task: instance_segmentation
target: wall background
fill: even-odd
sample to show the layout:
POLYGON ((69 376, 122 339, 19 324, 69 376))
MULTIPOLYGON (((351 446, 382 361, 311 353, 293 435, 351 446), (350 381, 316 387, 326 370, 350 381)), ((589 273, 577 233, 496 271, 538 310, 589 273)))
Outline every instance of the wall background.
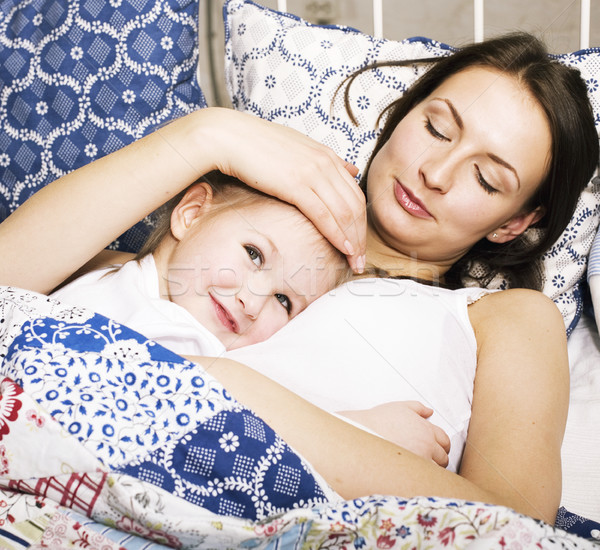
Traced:
MULTIPOLYGON (((524 30, 543 38, 552 53, 565 53, 579 49, 580 0, 486 0, 484 7, 484 36, 489 37, 513 30, 524 30)), ((399 40, 412 36, 424 36, 456 46, 470 42, 473 38, 473 0, 383 0, 384 25, 383 30, 385 38, 399 40)), ((223 0, 200 0, 201 50, 200 75, 201 83, 210 104, 227 104, 226 92, 222 87, 222 53, 223 49, 222 12, 223 0), (216 87, 209 86, 211 70, 216 75, 216 87)), ((288 11, 315 23, 326 24, 333 22, 350 26, 367 33, 373 32, 372 7, 370 0, 288 0, 288 11)), ((592 0, 590 46, 600 46, 600 0, 592 0)), ((278 0, 254 0, 259 4, 276 9, 278 0)))

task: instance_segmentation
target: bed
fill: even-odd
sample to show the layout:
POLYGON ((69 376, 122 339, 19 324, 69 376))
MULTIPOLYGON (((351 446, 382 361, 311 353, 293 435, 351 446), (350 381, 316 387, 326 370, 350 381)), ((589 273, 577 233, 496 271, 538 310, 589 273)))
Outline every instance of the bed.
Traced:
MULTIPOLYGON (((502 507, 426 496, 404 500, 401 496, 369 495, 349 502, 337 498, 312 467, 258 417, 238 403, 206 372, 131 330, 97 314, 18 289, 0 288, 0 548, 84 548, 443 548, 588 548, 600 539, 600 398, 600 339, 591 306, 595 288, 594 245, 600 214, 600 182, 594 178, 582 195, 571 224, 544 260, 546 291, 562 312, 569 341, 571 400, 563 450, 563 496, 556 527, 545 524, 502 507)), ((199 3, 192 0, 80 1, 4 0, 0 5, 0 217, 4 217, 34 191, 64 173, 135 140, 169 119, 206 105, 206 72, 198 83, 199 3)), ((358 127, 350 122, 338 102, 329 101, 344 75, 368 61, 397 57, 414 58, 449 54, 453 46, 421 36, 394 42, 342 27, 314 26, 297 17, 244 0, 230 0, 223 5, 225 50, 223 70, 232 107, 293 126, 327 144, 362 169, 376 133, 375 120, 381 107, 410 84, 419 73, 418 67, 373 72, 355 83, 352 99, 358 127)), ((560 61, 578 67, 585 79, 600 128, 600 49, 588 48, 584 31, 582 50, 559 56, 560 61)), ((113 243, 120 250, 136 250, 152 225, 149 217, 113 243)), ((582 3, 583 20, 590 8, 582 3)))

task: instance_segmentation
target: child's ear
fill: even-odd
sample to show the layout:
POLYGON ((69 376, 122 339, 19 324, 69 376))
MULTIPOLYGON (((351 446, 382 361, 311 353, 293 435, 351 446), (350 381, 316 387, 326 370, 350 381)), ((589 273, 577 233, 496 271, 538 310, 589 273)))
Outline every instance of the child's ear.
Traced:
POLYGON ((209 210, 212 204, 213 198, 213 194, 212 189, 208 183, 204 182, 200 182, 191 186, 174 209, 171 215, 171 233, 175 239, 181 240, 187 231, 198 217, 209 210))
POLYGON ((494 231, 487 235, 487 239, 496 243, 504 243, 514 239, 520 235, 529 227, 537 222, 544 216, 545 210, 542 206, 539 206, 531 211, 516 215, 494 231))

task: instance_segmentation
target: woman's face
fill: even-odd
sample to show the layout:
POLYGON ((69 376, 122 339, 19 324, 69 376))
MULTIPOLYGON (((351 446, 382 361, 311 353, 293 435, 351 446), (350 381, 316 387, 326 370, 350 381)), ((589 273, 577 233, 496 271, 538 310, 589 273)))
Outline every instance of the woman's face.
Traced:
POLYGON ((539 217, 539 213, 525 212, 525 206, 546 174, 551 148, 551 136, 548 123, 542 109, 527 91, 512 77, 490 69, 477 67, 460 72, 450 77, 401 121, 371 164, 367 187, 371 231, 375 231, 385 246, 415 259, 450 266, 469 250, 475 242, 486 236, 495 243, 508 241, 523 231, 539 217))

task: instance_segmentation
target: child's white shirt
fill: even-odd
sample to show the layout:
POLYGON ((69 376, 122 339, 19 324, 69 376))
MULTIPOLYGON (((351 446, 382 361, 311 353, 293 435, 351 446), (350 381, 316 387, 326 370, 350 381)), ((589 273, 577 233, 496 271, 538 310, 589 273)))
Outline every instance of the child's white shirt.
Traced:
POLYGON ((121 323, 181 355, 220 356, 225 350, 225 346, 184 308, 160 297, 158 275, 153 256, 149 254, 139 262, 133 261, 128 262, 119 269, 107 268, 94 271, 84 275, 55 292, 51 296, 67 304, 87 308, 121 323))

